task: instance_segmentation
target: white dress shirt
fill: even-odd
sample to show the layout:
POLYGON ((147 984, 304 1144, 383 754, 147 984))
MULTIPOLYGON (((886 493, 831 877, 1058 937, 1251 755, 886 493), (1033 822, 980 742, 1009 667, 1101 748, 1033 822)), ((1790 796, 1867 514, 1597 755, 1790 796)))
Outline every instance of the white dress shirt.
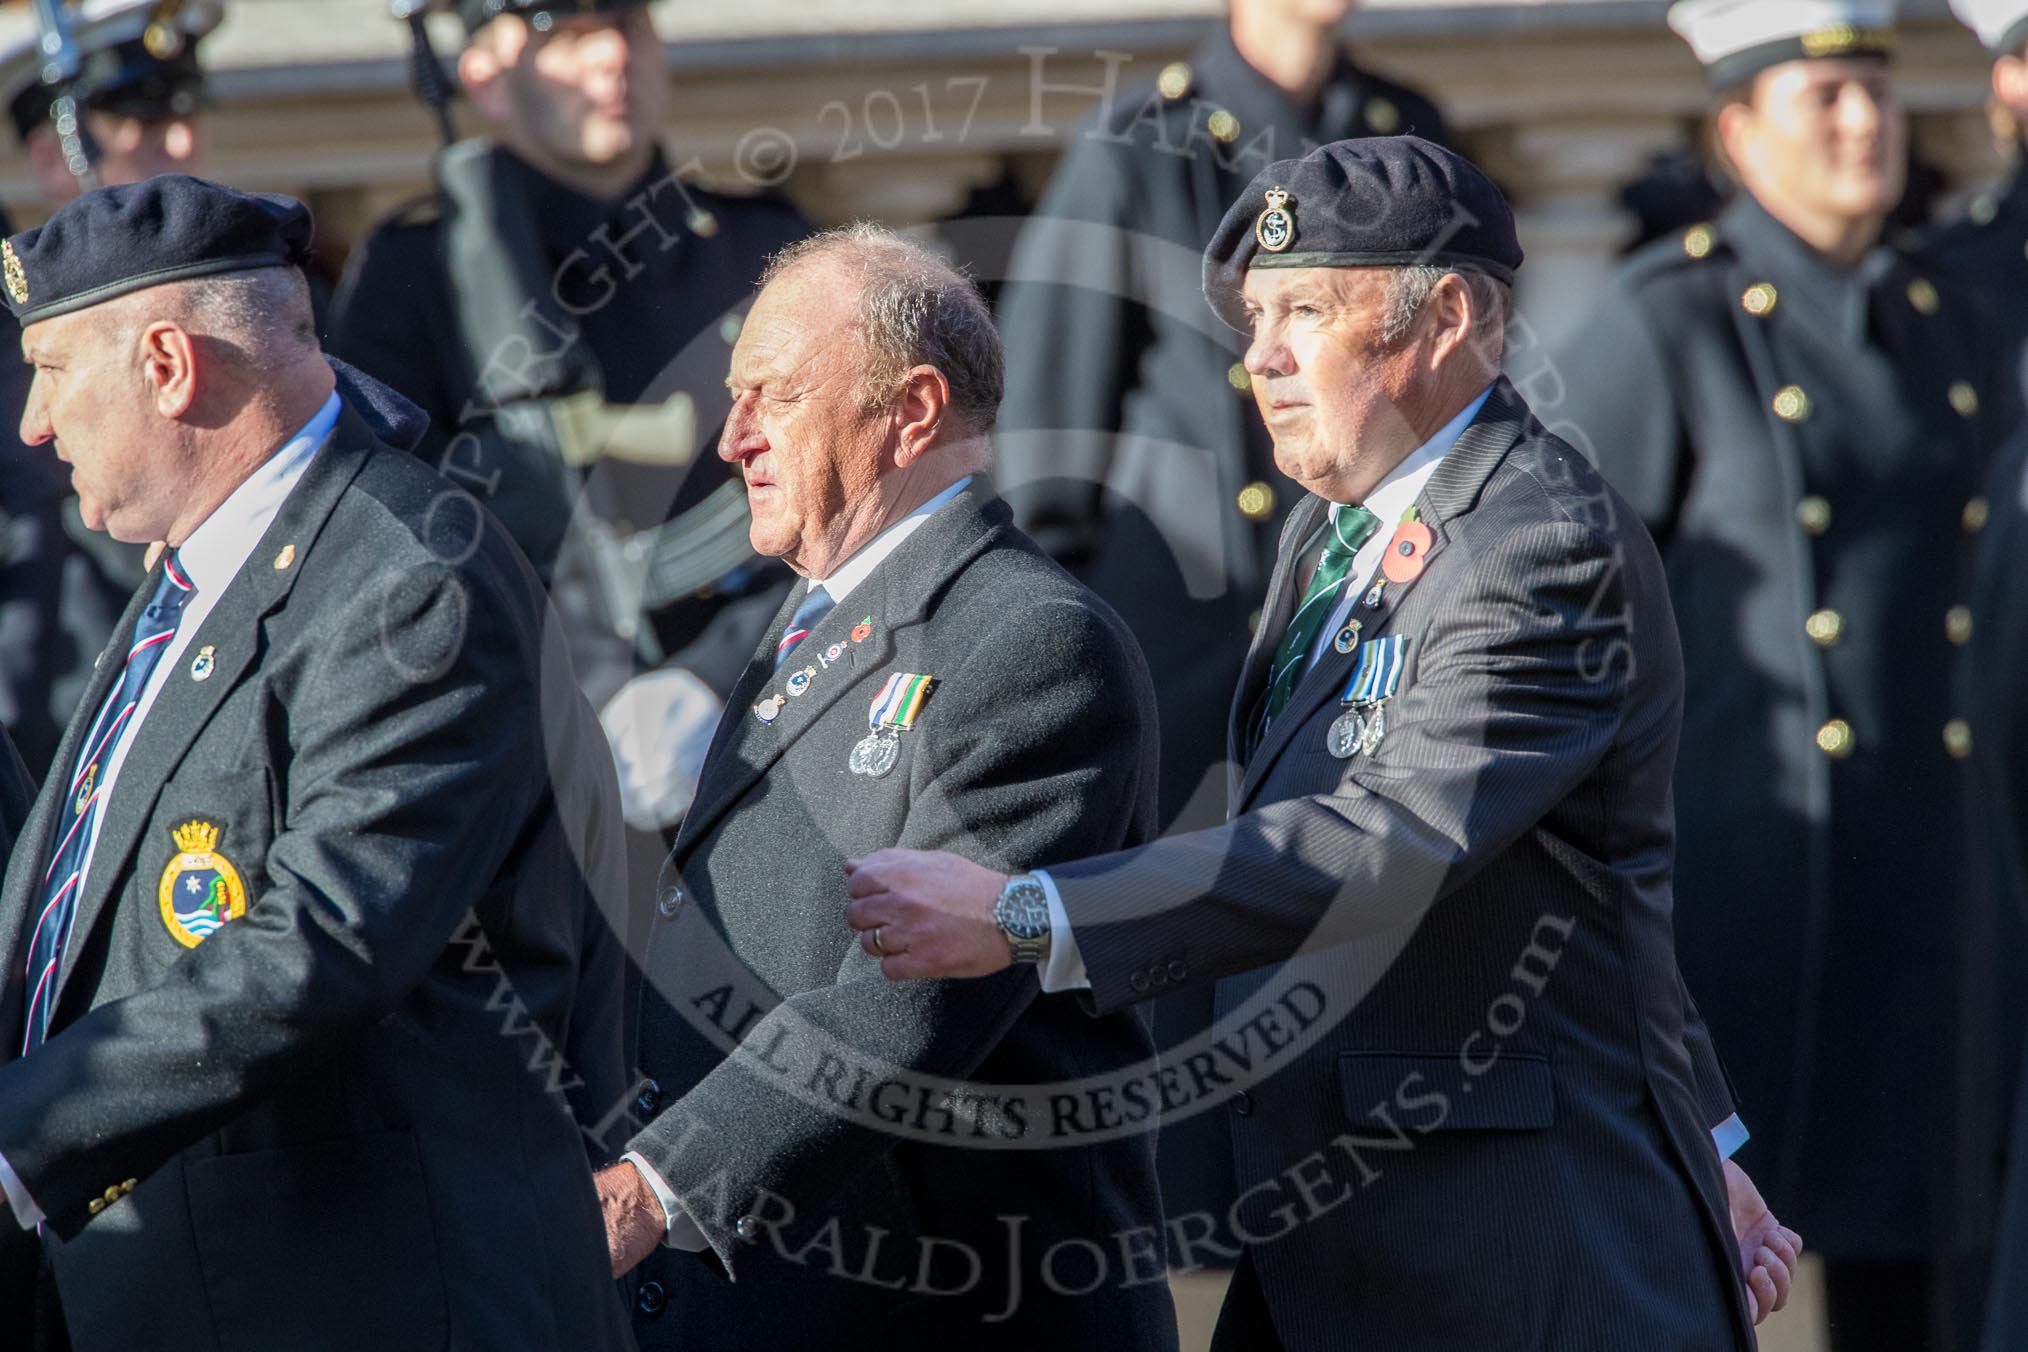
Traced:
MULTIPOLYGON (((182 661, 217 602, 247 561, 339 418, 342 402, 334 392, 303 428, 257 469, 195 529, 176 553, 177 562, 196 591, 184 607, 175 634, 142 689, 130 726, 107 762, 100 792, 104 803, 91 824, 80 872, 80 895, 89 876, 99 831, 107 817, 125 759, 161 690, 182 670, 182 661)), ((5 1159, 0 1155, 0 1187, 22 1228, 35 1228, 45 1217, 5 1159)), ((51 773, 69 774, 69 767, 59 767, 51 773)))
MULTIPOLYGON (((968 475, 936 494, 899 521, 892 524, 833 571, 828 578, 812 580, 812 587, 822 587, 829 593, 834 606, 842 603, 872 572, 935 513, 965 489, 973 479, 968 475)), ((661 1175, 639 1152, 629 1151, 620 1158, 634 1165, 661 1205, 665 1221, 664 1246, 695 1252, 705 1249, 708 1242, 661 1175)))
MULTIPOLYGON (((1379 569, 1395 529, 1445 457, 1493 393, 1491 386, 1392 470, 1361 504, 1381 522, 1370 539, 1359 549, 1327 623, 1320 628, 1308 658, 1312 664, 1329 648, 1379 569)), ((1057 888, 1045 869, 1036 869, 1031 874, 1043 889, 1049 910, 1050 944, 1047 958, 1038 975, 1045 994, 1089 989, 1088 975, 1057 888)), ((1711 1133, 1722 1158, 1729 1158, 1748 1138, 1748 1131, 1737 1113, 1711 1133)), ((1328 512, 1334 522, 1341 505, 1333 503, 1328 512)))

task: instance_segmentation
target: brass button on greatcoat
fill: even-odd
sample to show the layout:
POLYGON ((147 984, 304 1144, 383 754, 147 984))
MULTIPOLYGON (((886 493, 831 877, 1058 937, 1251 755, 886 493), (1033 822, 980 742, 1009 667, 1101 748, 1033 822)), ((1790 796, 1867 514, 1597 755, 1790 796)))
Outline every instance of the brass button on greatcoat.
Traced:
POLYGON ((1213 112, 1207 120, 1207 130, 1214 139, 1222 144, 1229 144, 1237 139, 1241 131, 1241 124, 1235 115, 1228 110, 1221 108, 1213 112))
POLYGON ((1832 719, 1819 729, 1815 738, 1816 744, 1823 753, 1833 759, 1843 759, 1849 757, 1855 748, 1856 740, 1851 726, 1844 719, 1832 719))
POLYGON ((1972 732, 1969 724, 1965 719, 1951 719, 1943 729, 1943 741, 1946 752, 1954 759, 1966 759, 1972 754, 1972 732))
POLYGON ((1181 62, 1175 62, 1164 67, 1158 76, 1157 85, 1158 91, 1164 98, 1172 100, 1181 98, 1189 89, 1192 78, 1192 71, 1188 64, 1181 62))
POLYGON ((1945 630, 1948 641, 1955 645, 1961 646, 1969 642, 1973 634, 1974 623, 1973 614, 1969 606, 1960 604, 1952 607, 1947 611, 1945 619, 1945 630))
POLYGON ((1709 224, 1700 224, 1690 228, 1683 237, 1683 250, 1692 259, 1703 259, 1711 253, 1716 241, 1715 232, 1709 224))
POLYGON ((1760 283, 1749 288, 1742 297, 1742 306, 1748 313, 1757 317, 1765 317, 1774 311, 1778 302, 1779 294, 1777 288, 1768 283, 1760 283))
POLYGON ((1790 423, 1802 423, 1810 417, 1813 407, 1808 395, 1800 386, 1790 385, 1779 391, 1772 401, 1772 407, 1777 416, 1790 423))
POLYGON ((1243 393, 1251 393, 1251 377, 1245 366, 1243 361, 1233 363, 1228 369, 1227 377, 1229 384, 1236 390, 1243 393))
POLYGON ((1925 279, 1919 278, 1910 282, 1907 291, 1908 298, 1915 309, 1926 315, 1935 315, 1940 307, 1940 297, 1934 285, 1925 279))
POLYGON ((1832 519, 1832 509, 1827 499, 1816 495, 1811 495, 1802 499, 1797 506, 1796 515, 1798 522, 1807 533, 1813 536, 1821 536, 1829 529, 1832 519))
POLYGON ((1838 641, 1842 634, 1844 622, 1840 612, 1826 607, 1815 612, 1806 619, 1805 626, 1806 634, 1821 647, 1830 647, 1838 641))
POLYGON ((1254 481, 1246 485, 1237 496, 1237 505, 1240 512, 1250 520, 1261 522, 1268 520, 1273 514, 1276 496, 1272 486, 1263 481, 1254 481))
POLYGON ((1985 497, 1975 497, 1967 502, 1963 510, 1961 518, 1963 529, 1969 534, 1977 534, 1985 528, 1989 519, 1989 503, 1985 497))
POLYGON ((1951 385, 1948 394, 1949 401, 1953 409, 1963 417, 1969 419, 1975 417, 1979 413, 1980 401, 1976 389, 1968 382, 1960 380, 1951 385))

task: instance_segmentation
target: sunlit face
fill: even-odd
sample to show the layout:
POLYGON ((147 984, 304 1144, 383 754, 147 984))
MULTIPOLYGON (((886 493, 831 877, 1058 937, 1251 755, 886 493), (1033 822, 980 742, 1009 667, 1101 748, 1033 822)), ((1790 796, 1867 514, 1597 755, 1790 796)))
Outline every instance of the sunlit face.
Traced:
POLYGON ((1384 269, 1324 268, 1252 268, 1245 274, 1242 302, 1252 321, 1252 339, 1244 358, 1256 402, 1273 440, 1275 462, 1282 472, 1318 495, 1337 502, 1356 501, 1354 485, 1370 485, 1420 439, 1401 412, 1417 374, 1418 344, 1408 339, 1389 348, 1374 339, 1385 309, 1390 274, 1384 269))
POLYGON ((22 350, 34 373, 20 428, 21 440, 31 447, 51 443, 58 458, 71 466, 71 478, 86 526, 128 543, 145 543, 164 538, 187 489, 188 465, 179 453, 178 425, 157 415, 153 389, 145 379, 126 328, 108 321, 100 310, 87 310, 33 322, 22 333, 22 350))
MULTIPOLYGON (((189 116, 178 116, 147 120, 122 114, 93 110, 85 118, 100 153, 95 170, 101 187, 133 183, 166 173, 200 173, 203 148, 200 122, 189 116)), ((30 156, 42 194, 52 207, 62 205, 79 195, 78 182, 63 163, 54 128, 38 127, 31 133, 30 156)))
POLYGON ((486 36, 500 62, 505 113, 515 136, 562 163, 603 167, 646 154, 666 113, 668 92, 664 53, 645 6, 623 12, 553 17, 547 30, 539 30, 518 15, 497 18, 486 36))
POLYGON ((1751 104, 1724 112, 1720 131, 1745 188, 1777 214, 1804 214, 1817 219, 1857 221, 1889 212, 1899 200, 1905 187, 1907 126, 1888 64, 1875 58, 1795 60, 1771 68, 1757 79, 1751 104))
POLYGON ((874 500, 889 440, 890 419, 882 411, 868 411, 862 396, 860 343, 853 330, 856 287, 836 267, 819 259, 797 266, 770 283, 755 301, 734 348, 727 385, 735 401, 721 437, 720 458, 739 466, 747 485, 753 547, 759 554, 782 558, 805 575, 823 577, 843 553, 851 525, 850 510, 874 500))

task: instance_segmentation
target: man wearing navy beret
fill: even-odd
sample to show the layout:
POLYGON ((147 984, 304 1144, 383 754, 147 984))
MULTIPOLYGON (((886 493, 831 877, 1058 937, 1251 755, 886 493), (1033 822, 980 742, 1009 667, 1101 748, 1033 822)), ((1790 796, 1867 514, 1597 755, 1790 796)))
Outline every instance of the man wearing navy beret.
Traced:
POLYGON ((1784 1302, 1798 1242, 1765 1213, 1748 1178, 1722 1157, 1742 1133, 1709 1038, 1676 970, 1671 941, 1671 772, 1684 691, 1661 564, 1638 521, 1580 456, 1546 430, 1499 371, 1510 284, 1522 257, 1508 205, 1475 166, 1427 141, 1403 136, 1340 142, 1266 168, 1227 213, 1205 256, 1205 293, 1219 316, 1252 336, 1244 361, 1280 467, 1308 491, 1286 524, 1261 626, 1231 707, 1229 817, 1223 826, 1011 878, 954 856, 885 851, 852 870, 849 923, 881 941, 890 978, 976 975, 1035 960, 1044 990, 1074 990, 1101 1012, 1197 983, 1218 983, 1209 1109, 1228 1118, 1241 1193, 1219 1237, 1243 1252, 1213 1346, 1224 1349, 1683 1352, 1752 1348, 1751 1320, 1784 1302))
MULTIPOLYGON (((9 862, 0 907, 0 1184, 11 1223, 40 1236, 35 1345, 101 1352, 141 1349, 529 1349, 625 1346, 580 1121, 624 1096, 613 992, 618 970, 593 894, 615 876, 615 795, 589 717, 549 642, 534 575, 493 519, 407 453, 421 416, 399 396, 328 360, 317 347, 303 272, 311 220, 300 204, 171 175, 87 194, 0 246, 0 280, 34 374, 21 436, 68 465, 87 525, 123 540, 167 545, 114 632, 9 862)), ((0 1344, 28 1345, 27 1310, 0 1310, 0 1344)))

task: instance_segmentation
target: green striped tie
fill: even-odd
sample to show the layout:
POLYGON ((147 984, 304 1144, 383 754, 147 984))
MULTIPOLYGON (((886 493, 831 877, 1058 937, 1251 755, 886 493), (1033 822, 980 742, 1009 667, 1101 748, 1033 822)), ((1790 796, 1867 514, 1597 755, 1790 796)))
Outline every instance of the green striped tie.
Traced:
POLYGON ((1380 523, 1376 516, 1362 507, 1342 505, 1323 533, 1323 552, 1301 604, 1290 621, 1277 651, 1273 675, 1265 698, 1261 732, 1285 710, 1308 665, 1308 655, 1333 608, 1332 602, 1342 588, 1360 548, 1371 538, 1380 523))

